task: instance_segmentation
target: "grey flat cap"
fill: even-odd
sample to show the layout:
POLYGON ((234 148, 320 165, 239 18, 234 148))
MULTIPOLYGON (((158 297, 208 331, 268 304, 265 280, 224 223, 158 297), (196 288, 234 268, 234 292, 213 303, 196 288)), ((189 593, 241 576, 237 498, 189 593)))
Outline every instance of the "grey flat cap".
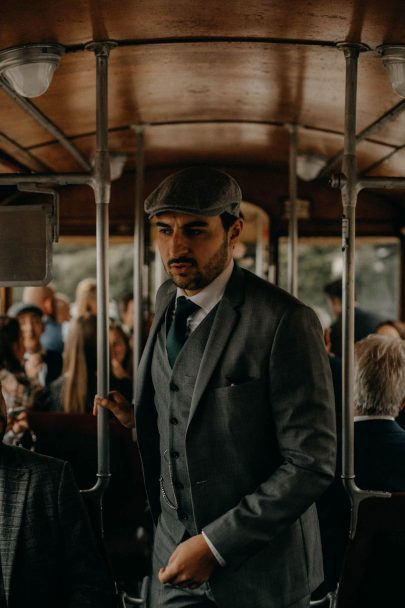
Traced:
POLYGON ((7 314, 10 317, 16 318, 21 314, 30 313, 34 314, 42 318, 43 314, 42 310, 37 306, 33 304, 29 303, 21 302, 17 302, 19 303, 15 303, 8 309, 7 314))
POLYGON ((241 189, 236 181, 229 175, 222 171, 207 167, 192 167, 180 171, 166 178, 146 199, 144 208, 149 218, 157 214, 169 211, 194 215, 211 216, 219 215, 224 212, 239 217, 240 204, 242 199, 241 189))

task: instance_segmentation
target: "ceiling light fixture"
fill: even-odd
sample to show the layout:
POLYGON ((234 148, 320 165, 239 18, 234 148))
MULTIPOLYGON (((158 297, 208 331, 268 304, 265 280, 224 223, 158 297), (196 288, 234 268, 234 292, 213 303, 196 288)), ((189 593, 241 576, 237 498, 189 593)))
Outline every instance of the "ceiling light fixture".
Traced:
POLYGON ((299 178, 305 181, 309 181, 314 180, 318 176, 320 172, 325 166, 328 160, 325 156, 309 153, 299 152, 297 156, 297 166, 296 170, 299 178))
POLYGON ((110 177, 111 181, 119 179, 122 175, 128 156, 127 154, 118 152, 110 152, 109 156, 110 158, 110 177))
POLYGON ((29 44, 18 47, 14 47, 0 51, 0 74, 6 81, 19 95, 30 98, 39 96, 46 92, 50 85, 54 73, 65 50, 64 47, 58 44, 29 44))
POLYGON ((392 87, 396 93, 402 97, 405 97, 405 45, 388 45, 381 45, 376 48, 377 53, 380 55, 384 66, 389 76, 392 87))

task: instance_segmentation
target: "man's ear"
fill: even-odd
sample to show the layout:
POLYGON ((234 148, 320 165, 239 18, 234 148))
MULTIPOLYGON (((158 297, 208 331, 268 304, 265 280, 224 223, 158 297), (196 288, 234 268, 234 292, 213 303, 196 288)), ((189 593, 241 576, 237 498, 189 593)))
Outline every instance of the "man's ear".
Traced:
POLYGON ((239 238, 243 228, 243 220, 239 218, 235 222, 230 228, 230 239, 231 241, 235 241, 239 238))

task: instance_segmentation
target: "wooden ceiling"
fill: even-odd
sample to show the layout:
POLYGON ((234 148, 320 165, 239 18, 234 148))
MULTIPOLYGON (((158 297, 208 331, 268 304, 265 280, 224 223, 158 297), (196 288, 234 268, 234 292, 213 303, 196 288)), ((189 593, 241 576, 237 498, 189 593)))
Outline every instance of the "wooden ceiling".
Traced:
MULTIPOLYGON (((171 3, 166 0, 56 0, 6 1, 2 3, 0 49, 31 43, 59 42, 67 49, 48 92, 31 102, 63 131, 88 160, 95 154, 95 57, 83 48, 88 41, 112 39, 118 42, 109 59, 109 149, 127 153, 126 175, 113 187, 111 213, 122 233, 132 218, 135 147, 134 124, 145 124, 146 192, 162 177, 178 167, 201 163, 225 167, 242 181, 245 198, 259 204, 276 216, 281 194, 288 195, 288 123, 299 124, 299 150, 333 158, 343 147, 345 60, 336 46, 337 41, 363 42, 372 49, 359 59, 358 111, 357 130, 362 131, 402 101, 392 90, 382 64, 373 49, 383 43, 405 43, 405 3, 399 0, 341 0, 334 2, 323 0, 230 0, 180 0, 171 3)), ((0 172, 39 171, 45 165, 53 172, 81 171, 79 163, 40 125, 0 90, 0 172)), ((370 175, 404 175, 405 111, 358 145, 359 170, 370 175)), ((299 182, 299 194, 304 191, 308 197, 331 202, 327 209, 314 202, 319 221, 339 221, 340 214, 339 196, 324 183, 312 185, 299 182)), ((68 187, 62 197, 62 231, 74 231, 77 199, 82 210, 89 207, 88 224, 93 216, 91 193, 68 187)), ((380 200, 386 205, 391 234, 405 225, 404 195, 386 191, 380 200)), ((10 188, 0 188, 2 200, 10 196, 10 188)), ((363 194, 373 210, 375 195, 363 194)))

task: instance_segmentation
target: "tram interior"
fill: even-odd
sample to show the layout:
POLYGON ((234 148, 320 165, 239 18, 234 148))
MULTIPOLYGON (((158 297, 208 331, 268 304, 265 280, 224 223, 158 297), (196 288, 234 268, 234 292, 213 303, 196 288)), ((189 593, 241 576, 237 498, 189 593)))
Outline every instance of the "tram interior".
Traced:
MULTIPOLYGON (((237 179, 243 191, 246 232, 237 256, 243 266, 295 293, 310 305, 327 308, 322 284, 342 276, 342 218, 350 222, 356 238, 356 280, 360 303, 388 319, 405 320, 404 252, 405 248, 405 139, 405 4, 392 0, 381 2, 306 0, 197 1, 125 0, 86 1, 7 0, 2 3, 0 45, 0 235, 4 248, 0 273, 1 313, 21 297, 23 286, 47 283, 52 275, 58 290, 73 293, 73 284, 68 284, 69 264, 76 264, 72 275, 78 279, 95 274, 97 207, 104 206, 111 250, 121 247, 122 257, 110 271, 111 294, 118 299, 124 288, 113 283, 124 267, 129 292, 133 289, 133 261, 143 255, 141 295, 137 320, 153 315, 154 294, 165 276, 156 249, 154 235, 143 216, 142 199, 168 175, 186 166, 207 165, 224 169, 237 179), (9 49, 20 49, 27 62, 33 45, 44 55, 57 55, 53 77, 46 92, 29 98, 17 91, 9 71, 9 49), (38 231, 26 214, 42 209, 38 231), (72 255, 87 247, 81 263, 72 255), (396 65, 396 82, 391 86, 392 62, 396 65), (355 196, 349 192, 352 178, 355 196), (83 276, 76 271, 83 263, 83 276)), ((148 523, 140 467, 133 437, 106 421, 113 428, 111 437, 113 478, 105 500, 106 540, 130 594, 132 579, 141 580, 146 572, 148 523), (114 529, 118 511, 122 522, 130 522, 132 545, 124 539, 126 531, 114 529)), ((38 450, 76 462, 75 469, 81 489, 94 483, 96 468, 96 422, 87 415, 73 422, 72 414, 60 414, 57 432, 51 421, 54 414, 31 414, 37 425, 38 450)), ((351 601, 342 599, 338 605, 347 608, 351 601)))

